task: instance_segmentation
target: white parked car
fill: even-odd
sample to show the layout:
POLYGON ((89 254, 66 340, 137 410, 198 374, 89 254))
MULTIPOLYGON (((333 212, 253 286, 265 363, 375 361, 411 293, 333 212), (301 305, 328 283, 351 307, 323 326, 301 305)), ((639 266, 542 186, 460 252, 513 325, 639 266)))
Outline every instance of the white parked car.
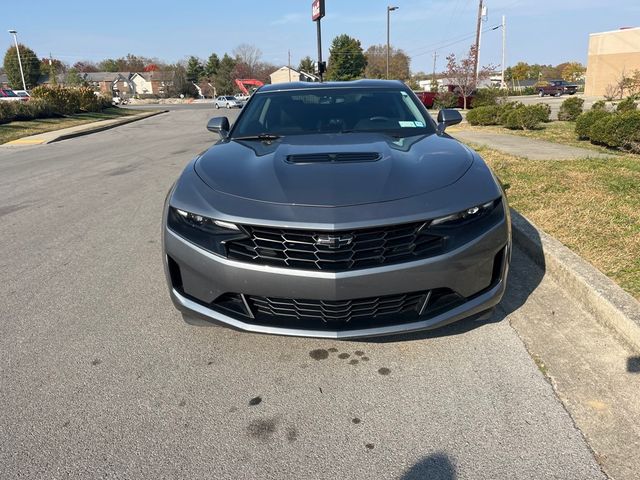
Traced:
POLYGON ((14 91, 10 89, 0 89, 0 101, 27 101, 29 98, 28 93, 26 97, 19 95, 14 91))
POLYGON ((242 108, 243 103, 234 96, 218 96, 214 102, 215 109, 224 108, 242 108))

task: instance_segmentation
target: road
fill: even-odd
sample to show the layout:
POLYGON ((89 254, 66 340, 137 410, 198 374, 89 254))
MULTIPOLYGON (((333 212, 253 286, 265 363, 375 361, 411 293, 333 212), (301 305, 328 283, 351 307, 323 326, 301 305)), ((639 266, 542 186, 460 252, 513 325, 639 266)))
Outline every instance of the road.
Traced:
MULTIPOLYGON (((508 101, 516 101, 521 102, 526 105, 541 103, 545 103, 549 105, 551 109, 550 119, 557 120, 558 113, 561 105, 566 99, 574 97, 570 95, 563 95, 559 97, 550 96, 540 97, 536 95, 529 95, 525 96, 514 96, 508 97, 508 101)), ((584 99, 583 109, 586 111, 591 108, 591 107, 596 100, 601 100, 601 97, 585 96, 579 93, 573 96, 584 99)))
POLYGON ((0 478, 185 478, 280 479, 287 478, 438 479, 535 478, 594 479, 604 478, 585 441, 509 323, 525 300, 530 311, 550 311, 534 293, 547 280, 516 250, 507 299, 490 322, 464 322, 433 333, 394 339, 352 342, 251 335, 220 328, 196 328, 185 325, 169 301, 162 271, 160 244, 161 209, 167 190, 187 162, 215 139, 204 127, 213 109, 185 108, 100 133, 43 146, 0 149, 0 271, 5 285, 0 310, 0 478))

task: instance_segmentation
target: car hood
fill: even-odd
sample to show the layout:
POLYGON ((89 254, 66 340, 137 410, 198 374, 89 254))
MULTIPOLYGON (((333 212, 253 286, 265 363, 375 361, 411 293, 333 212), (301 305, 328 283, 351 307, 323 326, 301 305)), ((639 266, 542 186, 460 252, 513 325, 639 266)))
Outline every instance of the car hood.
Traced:
POLYGON ((197 175, 211 188, 218 192, 256 201, 279 204, 330 207, 337 207, 391 201, 418 195, 442 188, 455 182, 471 167, 474 158, 470 150, 452 138, 435 134, 398 138, 376 133, 351 133, 347 134, 306 135, 288 136, 272 142, 229 140, 218 143, 205 152, 194 164, 197 175), (379 153, 379 159, 372 161, 341 161, 301 163, 291 161, 293 155, 379 153))

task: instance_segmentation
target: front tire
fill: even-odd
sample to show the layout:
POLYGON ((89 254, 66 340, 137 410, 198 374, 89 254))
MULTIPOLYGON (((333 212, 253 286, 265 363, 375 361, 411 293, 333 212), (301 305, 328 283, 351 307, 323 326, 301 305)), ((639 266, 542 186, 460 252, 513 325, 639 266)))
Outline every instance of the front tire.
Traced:
POLYGON ((215 106, 216 109, 219 109, 220 108, 219 104, 216 103, 215 106))
POLYGON ((543 90, 539 90, 538 94, 539 96, 540 97, 544 97, 544 93, 543 90))

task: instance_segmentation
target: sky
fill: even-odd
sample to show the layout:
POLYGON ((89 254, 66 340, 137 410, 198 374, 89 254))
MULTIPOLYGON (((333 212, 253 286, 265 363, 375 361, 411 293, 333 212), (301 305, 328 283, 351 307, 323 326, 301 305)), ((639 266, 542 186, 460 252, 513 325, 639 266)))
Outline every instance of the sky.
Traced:
MULTIPOLYGON (((83 59, 98 61, 107 57, 116 58, 131 53, 173 62, 192 55, 205 59, 212 53, 230 52, 241 43, 254 44, 261 49, 264 61, 286 66, 289 50, 294 68, 305 55, 317 57, 316 27, 311 18, 311 0, 246 0, 235 2, 215 0, 124 2, 117 0, 106 2, 88 2, 84 0, 31 0, 28 7, 3 9, 0 20, 5 32, 0 38, 0 51, 4 52, 13 41, 7 30, 16 28, 20 42, 32 48, 41 57, 51 55, 70 64, 83 59)), ((586 62, 589 33, 613 30, 626 26, 640 26, 640 0, 485 0, 489 13, 483 25, 480 63, 499 67, 501 63, 502 29, 490 29, 500 24, 502 15, 507 17, 507 67, 521 60, 530 63, 556 64, 566 61, 586 62)), ((433 71, 433 51, 438 53, 436 69, 441 72, 449 53, 463 55, 474 40, 479 0, 326 0, 326 17, 322 20, 323 52, 326 60, 331 39, 342 32, 358 38, 365 49, 371 44, 386 44, 386 7, 391 4, 400 8, 391 13, 391 44, 402 49, 412 58, 411 71, 433 71)))

